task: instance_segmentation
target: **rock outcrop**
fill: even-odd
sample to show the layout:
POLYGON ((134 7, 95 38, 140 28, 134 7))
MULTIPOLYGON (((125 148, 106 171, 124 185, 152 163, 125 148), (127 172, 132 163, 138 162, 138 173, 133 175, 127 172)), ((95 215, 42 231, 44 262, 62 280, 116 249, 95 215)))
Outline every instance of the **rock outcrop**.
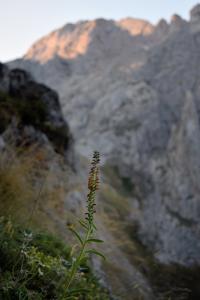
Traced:
POLYGON ((46 138, 51 142, 57 152, 68 155, 71 151, 72 145, 72 137, 67 124, 63 117, 57 93, 49 88, 42 84, 36 83, 28 73, 22 70, 18 69, 9 70, 5 65, 0 64, 0 107, 1 123, 0 134, 4 135, 8 128, 12 127, 19 132, 18 141, 23 136, 22 132, 27 134, 27 140, 37 141, 38 137, 43 142, 46 138))

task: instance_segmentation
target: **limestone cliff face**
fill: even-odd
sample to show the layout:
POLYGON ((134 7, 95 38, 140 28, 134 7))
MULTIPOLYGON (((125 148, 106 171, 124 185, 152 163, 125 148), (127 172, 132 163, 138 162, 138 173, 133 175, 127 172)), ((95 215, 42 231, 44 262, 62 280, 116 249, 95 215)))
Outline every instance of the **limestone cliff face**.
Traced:
POLYGON ((199 180, 200 174, 200 95, 200 67, 199 4, 192 11, 189 23, 175 14, 169 24, 163 19, 155 26, 145 22, 137 22, 137 27, 133 20, 127 19, 116 23, 112 21, 100 20, 67 25, 41 40, 20 60, 10 63, 14 66, 20 66, 33 72, 41 81, 49 84, 59 91, 64 114, 69 122, 75 139, 76 150, 83 156, 88 156, 95 148, 101 152, 105 167, 111 166, 122 179, 128 181, 131 192, 128 196, 133 206, 129 211, 129 221, 138 224, 139 238, 155 255, 163 263, 176 263, 187 266, 200 264, 200 241, 199 236, 200 224, 199 220, 200 212, 199 180))
POLYGON ((153 44, 158 43, 165 33, 165 28, 160 27, 158 31, 156 27, 146 21, 131 18, 127 18, 119 21, 100 19, 89 21, 84 21, 73 24, 68 24, 44 37, 35 43, 24 56, 23 60, 18 60, 12 63, 12 67, 16 66, 24 68, 30 71, 37 78, 46 84, 55 87, 60 90, 60 85, 67 82, 72 76, 79 75, 83 76, 98 72, 104 73, 109 71, 110 67, 125 68, 131 66, 136 68, 145 61, 147 49, 153 44))

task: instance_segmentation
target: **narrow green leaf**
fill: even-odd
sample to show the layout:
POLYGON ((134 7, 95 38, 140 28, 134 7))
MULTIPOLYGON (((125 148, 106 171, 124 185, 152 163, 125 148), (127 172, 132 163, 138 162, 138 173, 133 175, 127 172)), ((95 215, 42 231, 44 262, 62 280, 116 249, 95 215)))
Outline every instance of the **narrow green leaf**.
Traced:
POLYGON ((71 232, 72 230, 73 233, 77 238, 81 244, 82 246, 83 244, 83 243, 82 239, 78 233, 76 232, 77 231, 72 228, 69 228, 71 232))
POLYGON ((95 255, 99 256, 105 260, 106 260, 105 256, 99 252, 94 249, 89 249, 91 250, 87 250, 86 252, 91 254, 95 254, 95 255))
POLYGON ((88 229, 87 222, 86 224, 83 220, 79 220, 79 222, 81 225, 82 226, 86 229, 88 229))
POLYGON ((80 264, 84 264, 86 262, 88 257, 85 255, 83 255, 80 261, 80 264))
POLYGON ((93 222, 92 226, 96 231, 97 229, 97 228, 95 224, 93 222))
POLYGON ((88 293, 89 290, 84 288, 76 288, 78 289, 73 289, 69 290, 69 295, 72 296, 70 295, 75 295, 81 293, 86 293, 84 294, 88 293))
POLYGON ((94 239, 92 238, 90 239, 89 239, 85 242, 88 243, 103 243, 104 241, 99 239, 95 239, 94 237, 94 239))

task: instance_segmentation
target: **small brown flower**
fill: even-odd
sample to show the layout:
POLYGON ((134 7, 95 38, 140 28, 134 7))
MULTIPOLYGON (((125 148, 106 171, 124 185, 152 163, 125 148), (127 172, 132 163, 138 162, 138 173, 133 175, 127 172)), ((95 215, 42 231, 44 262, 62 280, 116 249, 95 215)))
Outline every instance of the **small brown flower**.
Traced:
POLYGON ((98 190, 99 186, 99 168, 100 156, 99 152, 95 151, 93 155, 93 158, 91 163, 91 167, 88 180, 88 186, 89 192, 87 196, 87 208, 88 210, 86 214, 86 220, 90 223, 94 222, 93 221, 93 216, 96 211, 95 210, 95 192, 98 190))

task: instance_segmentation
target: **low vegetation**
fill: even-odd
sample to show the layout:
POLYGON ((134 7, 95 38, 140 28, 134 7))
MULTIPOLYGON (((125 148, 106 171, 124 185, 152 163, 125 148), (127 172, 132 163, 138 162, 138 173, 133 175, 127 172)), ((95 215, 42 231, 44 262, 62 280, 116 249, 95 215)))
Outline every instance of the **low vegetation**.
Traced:
MULTIPOLYGON (((79 245, 67 245, 56 236, 45 232, 28 228, 29 222, 26 222, 24 225, 11 221, 11 218, 2 216, 0 222, 0 299, 11 300, 24 300, 55 299, 62 300, 69 299, 74 300, 78 299, 83 300, 106 300, 110 299, 108 292, 101 286, 93 274, 89 266, 90 255, 95 254, 103 257, 103 255, 89 245, 102 242, 94 237, 96 228, 94 223, 95 203, 95 194, 98 187, 98 170, 99 156, 95 152, 88 182, 89 192, 87 202, 87 211, 85 219, 79 220, 82 227, 82 233, 77 232, 73 226, 69 227, 78 239, 79 245)), ((21 189, 16 195, 13 191, 23 185, 19 181, 20 175, 17 180, 11 180, 10 175, 6 178, 3 173, 0 188, 1 194, 5 202, 9 197, 7 207, 21 195, 21 189)), ((9 172, 12 174, 13 170, 9 172)))
POLYGON ((75 279, 71 282, 71 286, 68 294, 66 294, 66 283, 69 277, 70 268, 74 260, 70 247, 65 245, 59 238, 47 233, 34 231, 15 225, 8 219, 1 217, 0 224, 0 264, 1 268, 0 277, 0 299, 10 300, 25 299, 29 300, 56 299, 66 299, 109 300, 108 294, 99 284, 97 280, 92 274, 91 270, 86 263, 82 261, 77 271, 75 279))

